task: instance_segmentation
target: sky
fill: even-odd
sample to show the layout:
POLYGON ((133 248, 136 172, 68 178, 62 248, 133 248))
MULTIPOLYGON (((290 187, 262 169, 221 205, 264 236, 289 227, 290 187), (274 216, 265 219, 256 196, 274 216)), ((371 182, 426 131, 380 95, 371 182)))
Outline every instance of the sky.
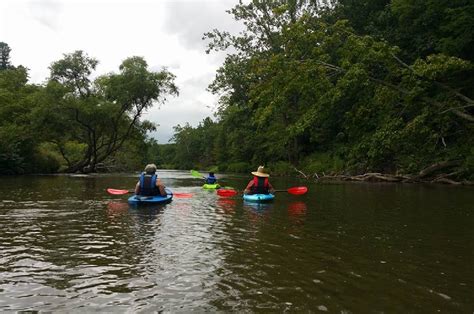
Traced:
POLYGON ((29 68, 30 83, 41 84, 49 77, 49 67, 52 63, 61 59, 66 54, 81 50, 99 61, 94 76, 117 71, 123 59, 133 56, 145 57, 150 69, 158 71, 165 67, 176 76, 176 83, 180 91, 179 97, 167 97, 168 101, 160 107, 155 106, 142 117, 159 125, 156 132, 149 134, 161 144, 168 143, 173 134, 173 126, 183 125, 187 122, 194 126, 207 117, 212 117, 217 108, 217 97, 206 90, 207 86, 213 81, 217 69, 222 63, 225 57, 224 53, 205 53, 206 43, 202 38, 205 32, 217 29, 237 33, 242 28, 226 11, 234 6, 239 0, 40 0, 0 0, 0 41, 8 44, 11 49, 10 60, 14 66, 22 65, 29 68))

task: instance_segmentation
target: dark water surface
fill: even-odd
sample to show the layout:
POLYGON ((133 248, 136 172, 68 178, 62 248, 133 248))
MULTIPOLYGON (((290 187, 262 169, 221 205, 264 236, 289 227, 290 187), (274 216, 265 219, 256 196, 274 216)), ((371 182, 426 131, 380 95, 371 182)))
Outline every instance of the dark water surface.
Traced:
MULTIPOLYGON (((280 191, 272 204, 258 206, 245 203, 239 198, 219 198, 214 191, 202 190, 200 181, 186 172, 161 170, 160 175, 166 185, 176 192, 192 192, 193 198, 176 198, 169 204, 144 208, 129 207, 125 196, 112 196, 105 193, 105 188, 131 189, 137 180, 135 175, 0 177, 0 312, 30 311, 91 312, 186 312, 190 311, 305 312, 367 313, 371 312, 474 313, 474 189, 465 187, 414 185, 342 184, 310 184, 278 178, 270 178, 277 189, 300 185, 309 186, 309 194, 296 197, 280 191)), ((242 188, 250 176, 220 176, 226 185, 242 188)))

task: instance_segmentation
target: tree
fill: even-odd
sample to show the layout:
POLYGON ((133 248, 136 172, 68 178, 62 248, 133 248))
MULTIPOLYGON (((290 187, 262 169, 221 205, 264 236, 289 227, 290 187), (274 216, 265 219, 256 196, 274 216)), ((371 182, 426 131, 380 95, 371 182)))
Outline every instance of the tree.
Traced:
POLYGON ((0 174, 7 174, 26 173, 40 171, 48 172, 55 171, 57 165, 51 164, 49 165, 43 163, 43 159, 38 152, 37 134, 31 126, 31 118, 35 103, 35 95, 39 92, 40 87, 27 84, 28 73, 25 67, 15 67, 11 66, 6 69, 0 71, 0 174), (45 164, 44 168, 39 164, 45 164))
POLYGON ((162 104, 166 99, 166 95, 178 95, 178 90, 174 83, 175 76, 164 68, 158 72, 149 72, 147 62, 142 57, 132 57, 123 61, 119 68, 120 73, 103 75, 92 81, 90 76, 98 63, 95 59, 89 57, 81 51, 77 51, 71 54, 66 54, 63 59, 53 63, 50 68, 51 74, 43 98, 43 110, 38 112, 38 127, 47 129, 50 135, 49 141, 54 143, 67 163, 66 172, 90 172, 95 171, 97 166, 118 151, 129 138, 136 132, 143 134, 154 129, 154 125, 146 121, 140 121, 142 114, 155 104, 162 104), (79 158, 73 159, 67 147, 72 143, 77 143, 75 147, 83 147, 79 158))
POLYGON ((10 60, 10 54, 11 50, 8 44, 4 43, 5 42, 0 42, 0 71, 5 70, 11 67, 10 60))
POLYGON ((216 30, 206 36, 210 39, 209 50, 232 50, 219 70, 211 87, 212 91, 221 95, 221 106, 218 117, 228 145, 229 159, 275 161, 283 159, 295 164, 303 160, 308 164, 312 163, 310 156, 328 155, 337 160, 344 159, 346 171, 415 172, 433 163, 468 159, 472 153, 469 148, 473 141, 472 130, 474 118, 472 94, 472 65, 466 52, 470 50, 470 5, 462 2, 398 0, 338 1, 336 6, 320 7, 316 3, 293 1, 255 1, 245 4, 241 2, 231 11, 236 19, 244 22, 246 29, 237 36, 216 30), (455 24, 462 26, 456 38, 448 34, 455 24), (456 51, 446 48, 459 47, 456 51))

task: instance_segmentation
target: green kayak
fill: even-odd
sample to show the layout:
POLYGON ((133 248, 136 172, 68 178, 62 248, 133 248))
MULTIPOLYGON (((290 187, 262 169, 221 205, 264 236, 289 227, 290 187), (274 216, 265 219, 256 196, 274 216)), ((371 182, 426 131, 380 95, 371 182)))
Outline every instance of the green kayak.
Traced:
POLYGON ((205 189, 216 189, 220 188, 220 185, 218 184, 204 184, 203 187, 205 189))

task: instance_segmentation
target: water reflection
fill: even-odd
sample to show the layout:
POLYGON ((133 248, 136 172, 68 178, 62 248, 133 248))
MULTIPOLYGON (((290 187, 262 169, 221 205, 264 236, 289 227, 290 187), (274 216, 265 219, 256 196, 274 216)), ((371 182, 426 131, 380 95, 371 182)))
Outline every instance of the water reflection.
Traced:
POLYGON ((243 208, 247 210, 249 210, 257 214, 263 215, 274 207, 274 203, 272 202, 249 202, 244 200, 243 203, 243 208))
POLYGON ((305 215, 307 211, 307 206, 305 202, 301 201, 296 201, 289 204, 288 205, 288 212, 290 216, 296 217, 305 215))
POLYGON ((107 215, 110 219, 114 219, 127 213, 129 208, 129 206, 127 202, 121 201, 113 200, 115 201, 109 201, 107 204, 107 215))
POLYGON ((222 198, 218 198, 216 202, 217 207, 221 209, 224 213, 228 214, 232 214, 235 213, 236 209, 237 203, 236 199, 228 198, 220 197, 222 198))
MULTIPOLYGON (((188 172, 160 171, 163 182, 174 191, 194 194, 190 199, 174 198, 170 204, 140 208, 129 207, 126 196, 112 196, 105 193, 107 187, 126 189, 136 184, 137 175, 10 177, 0 180, 0 311, 117 312, 192 312, 313 312, 317 310, 332 312, 470 312, 474 306, 472 295, 474 284, 472 267, 474 230, 472 190, 386 185, 320 185, 310 189, 316 193, 298 197, 281 193, 272 204, 245 203, 241 197, 222 198, 201 188, 202 181, 194 179, 188 172)), ((247 177, 228 177, 229 186, 245 186, 247 177)), ((275 178, 277 186, 291 186, 299 183, 275 178)))

